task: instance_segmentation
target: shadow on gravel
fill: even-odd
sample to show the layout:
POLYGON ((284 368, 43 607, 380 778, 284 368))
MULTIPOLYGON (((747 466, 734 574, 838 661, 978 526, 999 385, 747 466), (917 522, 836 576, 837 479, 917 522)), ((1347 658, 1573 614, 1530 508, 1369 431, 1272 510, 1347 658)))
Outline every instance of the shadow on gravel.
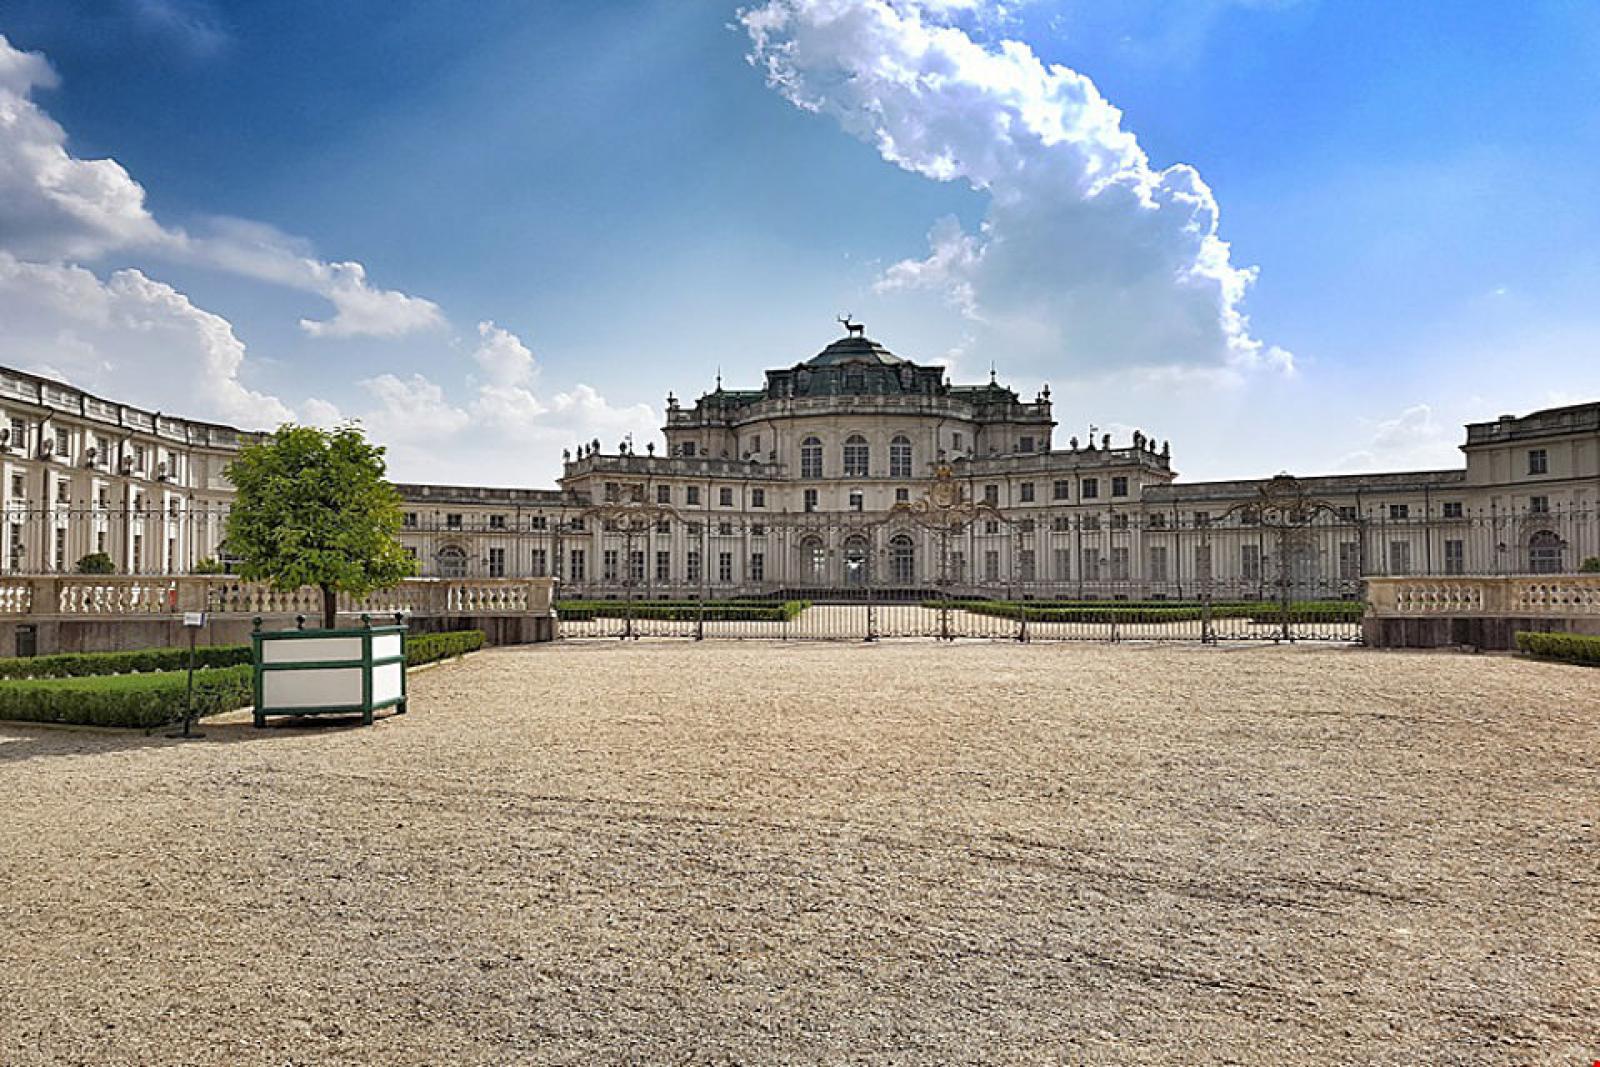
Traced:
MULTIPOLYGON (((166 736, 181 729, 181 722, 150 730, 72 727, 0 720, 0 765, 39 759, 67 757, 90 757, 137 750, 194 745, 236 744, 326 732, 335 733, 364 728, 360 714, 345 716, 304 716, 273 718, 266 727, 257 729, 249 722, 214 722, 202 720, 194 725, 195 732, 204 736, 185 740, 166 736)), ((375 721, 380 724, 395 716, 379 714, 375 721)))

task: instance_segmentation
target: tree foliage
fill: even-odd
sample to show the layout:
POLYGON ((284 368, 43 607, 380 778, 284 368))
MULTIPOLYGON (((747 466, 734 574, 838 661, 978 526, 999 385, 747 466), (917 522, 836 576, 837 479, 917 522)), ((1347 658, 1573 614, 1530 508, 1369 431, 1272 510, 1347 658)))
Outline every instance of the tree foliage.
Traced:
POLYGON ((393 585, 414 572, 415 562, 406 555, 396 536, 401 524, 400 496, 385 478, 384 448, 369 443, 358 427, 345 426, 329 431, 286 424, 263 442, 244 449, 225 472, 238 493, 227 523, 227 545, 239 560, 238 575, 248 580, 264 580, 284 591, 312 584, 323 590, 324 627, 334 627, 337 593, 359 596, 393 585))
POLYGON ((109 555, 103 552, 94 552, 81 557, 76 564, 77 573, 87 575, 108 575, 117 572, 114 562, 109 555))

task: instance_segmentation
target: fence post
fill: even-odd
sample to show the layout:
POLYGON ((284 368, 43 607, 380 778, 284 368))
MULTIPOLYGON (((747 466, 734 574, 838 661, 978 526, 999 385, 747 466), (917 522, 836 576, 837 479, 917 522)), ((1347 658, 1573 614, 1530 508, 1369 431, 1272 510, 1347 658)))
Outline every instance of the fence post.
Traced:
POLYGON ((1210 591, 1207 589, 1202 592, 1201 603, 1202 617, 1202 633, 1201 638, 1203 644, 1216 644, 1217 641, 1213 626, 1212 599, 1210 591))

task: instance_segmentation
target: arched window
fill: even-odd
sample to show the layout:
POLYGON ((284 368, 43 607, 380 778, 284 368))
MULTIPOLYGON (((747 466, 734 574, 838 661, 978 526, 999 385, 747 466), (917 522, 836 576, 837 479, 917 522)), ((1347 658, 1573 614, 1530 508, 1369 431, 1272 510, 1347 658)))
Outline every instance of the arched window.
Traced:
POLYGON ((466 551, 457 545, 446 545, 437 552, 436 559, 439 576, 445 578, 462 578, 467 576, 467 567, 468 563, 466 551))
POLYGON ((898 584, 909 584, 915 581, 915 550, 913 541, 908 535, 900 534, 890 539, 889 546, 890 576, 892 581, 898 584))
POLYGON ((801 456, 801 477, 808 479, 819 479, 823 477, 822 460, 823 451, 820 439, 814 436, 809 436, 802 441, 800 450, 801 456))
POLYGON ((844 576, 846 584, 850 586, 864 586, 868 579, 869 546, 865 537, 853 536, 844 542, 844 576))
POLYGON ((827 551, 822 541, 815 537, 809 537, 799 542, 799 549, 802 571, 806 582, 813 585, 826 585, 827 551))
POLYGON ((912 446, 909 438, 903 435, 897 435, 890 442, 889 451, 890 477, 897 478, 912 478, 912 446))
POLYGON ((1563 568, 1563 551, 1565 546, 1558 534, 1548 530, 1542 530, 1533 534, 1528 543, 1528 570, 1532 573, 1548 574, 1561 572, 1563 568))
POLYGON ((843 447, 843 472, 845 477, 866 477, 868 473, 870 451, 866 439, 860 435, 852 435, 845 440, 843 447))

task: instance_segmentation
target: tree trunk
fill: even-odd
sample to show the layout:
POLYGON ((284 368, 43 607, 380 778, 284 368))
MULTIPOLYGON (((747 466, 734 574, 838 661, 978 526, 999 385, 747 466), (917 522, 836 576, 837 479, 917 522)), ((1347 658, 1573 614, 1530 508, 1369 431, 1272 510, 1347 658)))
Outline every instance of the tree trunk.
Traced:
POLYGON ((337 627, 337 592, 330 586, 325 585, 320 587, 322 592, 323 600, 323 628, 331 630, 337 627))

